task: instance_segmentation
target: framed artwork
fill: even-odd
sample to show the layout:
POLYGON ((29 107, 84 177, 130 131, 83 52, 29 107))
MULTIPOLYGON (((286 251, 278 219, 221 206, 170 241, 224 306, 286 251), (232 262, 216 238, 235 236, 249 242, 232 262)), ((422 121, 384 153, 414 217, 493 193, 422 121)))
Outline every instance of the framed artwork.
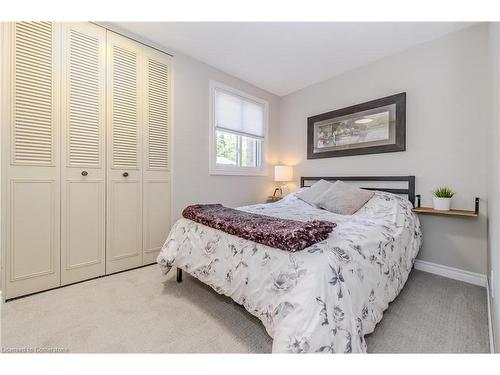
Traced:
POLYGON ((406 151, 406 93, 400 93, 394 95, 317 115, 308 118, 307 131, 307 159, 311 159, 337 157, 391 152, 406 151))

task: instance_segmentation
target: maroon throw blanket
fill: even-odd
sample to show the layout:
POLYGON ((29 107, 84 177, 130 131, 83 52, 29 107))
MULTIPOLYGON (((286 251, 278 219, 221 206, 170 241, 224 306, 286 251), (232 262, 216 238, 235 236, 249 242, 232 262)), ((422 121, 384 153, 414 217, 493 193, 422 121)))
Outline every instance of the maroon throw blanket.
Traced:
POLYGON ((333 222, 314 220, 316 221, 303 222, 250 213, 225 207, 220 204, 212 204, 200 205, 189 205, 182 213, 183 217, 221 231, 268 246, 292 252, 299 251, 326 239, 336 226, 333 222))

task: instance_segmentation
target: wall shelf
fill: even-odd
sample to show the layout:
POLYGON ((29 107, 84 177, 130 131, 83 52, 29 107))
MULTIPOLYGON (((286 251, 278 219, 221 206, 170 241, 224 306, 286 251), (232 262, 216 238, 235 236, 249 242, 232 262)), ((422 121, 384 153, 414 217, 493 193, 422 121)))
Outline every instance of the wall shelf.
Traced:
POLYGON ((467 217, 479 217, 479 199, 477 196, 475 199, 475 210, 457 210, 453 209, 448 211, 436 210, 430 207, 420 207, 420 195, 417 195, 417 207, 413 208, 412 211, 419 214, 433 215, 442 216, 467 217))
POLYGON ((454 210, 444 211, 436 210, 430 207, 417 207, 412 210, 413 212, 421 214, 437 215, 442 216, 447 216, 470 217, 477 217, 478 215, 479 214, 474 211, 462 210, 454 210))

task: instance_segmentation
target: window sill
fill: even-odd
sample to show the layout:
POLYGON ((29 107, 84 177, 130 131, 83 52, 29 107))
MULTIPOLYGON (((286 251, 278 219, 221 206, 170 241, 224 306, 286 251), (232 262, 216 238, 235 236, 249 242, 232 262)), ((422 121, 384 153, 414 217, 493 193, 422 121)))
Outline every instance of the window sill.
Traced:
POLYGON ((238 176, 259 177, 263 177, 268 176, 268 174, 266 170, 232 170, 214 169, 210 169, 209 174, 214 176, 221 175, 238 176))

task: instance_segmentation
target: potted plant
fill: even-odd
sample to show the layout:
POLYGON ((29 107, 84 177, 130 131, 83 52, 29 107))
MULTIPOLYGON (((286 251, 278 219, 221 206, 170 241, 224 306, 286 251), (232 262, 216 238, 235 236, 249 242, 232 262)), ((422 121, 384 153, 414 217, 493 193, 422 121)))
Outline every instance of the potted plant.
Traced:
POLYGON ((436 210, 445 211, 449 211, 450 209, 451 203, 451 199, 455 193, 449 188, 447 187, 443 187, 436 189, 433 193, 433 208, 436 210))

